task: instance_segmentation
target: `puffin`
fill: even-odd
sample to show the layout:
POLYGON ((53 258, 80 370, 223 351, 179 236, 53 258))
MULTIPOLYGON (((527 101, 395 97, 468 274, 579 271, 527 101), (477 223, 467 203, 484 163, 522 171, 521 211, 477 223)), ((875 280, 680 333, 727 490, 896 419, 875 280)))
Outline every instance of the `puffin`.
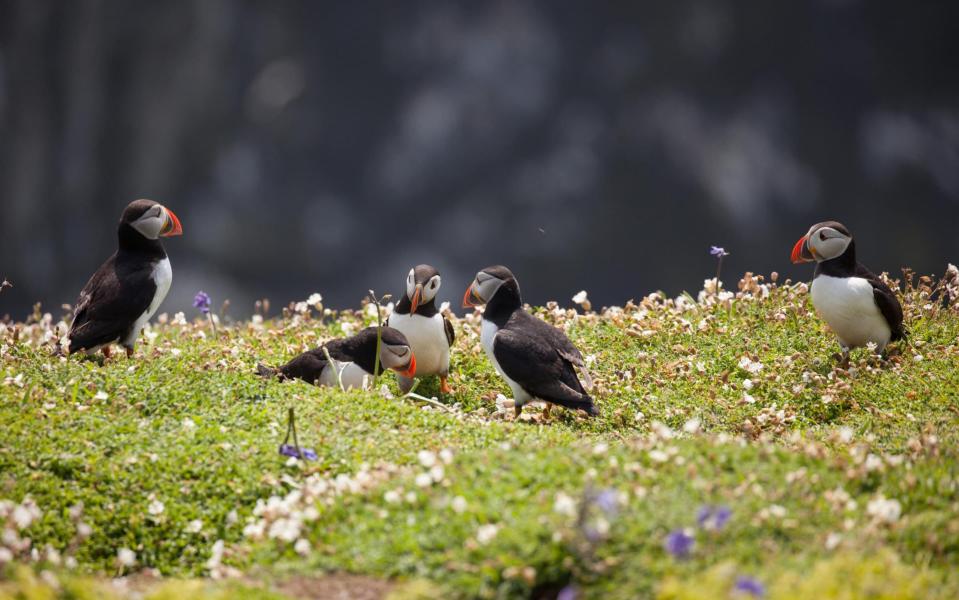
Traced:
POLYGON ((511 270, 498 264, 479 271, 464 295, 463 308, 469 308, 487 305, 482 318, 481 343, 489 359, 498 373, 509 385, 514 395, 514 416, 519 417, 523 406, 533 400, 546 401, 548 410, 553 403, 570 409, 585 411, 588 416, 597 416, 600 412, 586 391, 593 386, 581 353, 562 331, 529 314, 523 307, 519 285, 511 270))
MULTIPOLYGON (((346 338, 332 340, 315 349, 302 353, 280 367, 269 367, 262 364, 257 365, 257 373, 264 377, 277 377, 281 379, 300 379, 311 384, 321 386, 337 386, 337 373, 344 389, 360 388, 366 389, 372 381, 377 353, 377 327, 367 327, 356 334, 346 338), (327 359, 327 351, 332 362, 327 359)), ((379 353, 379 373, 391 368, 402 376, 411 379, 416 374, 417 362, 412 348, 406 337, 395 328, 384 326, 381 330, 381 345, 379 353)))
POLYGON ((118 249, 91 277, 79 294, 72 322, 67 335, 69 353, 83 352, 90 356, 100 350, 109 359, 111 344, 118 343, 125 349, 128 357, 132 357, 135 343, 143 327, 157 310, 169 291, 172 281, 172 267, 159 238, 182 235, 181 223, 172 210, 152 200, 138 199, 130 203, 123 211, 118 226, 118 249))
MULTIPOLYGON (((406 281, 406 291, 388 319, 387 324, 404 334, 409 341, 417 358, 417 372, 419 376, 440 375, 440 391, 445 394, 453 392, 447 381, 449 375, 450 351, 456 337, 451 322, 439 312, 435 303, 436 297, 441 285, 441 277, 436 268, 426 264, 422 264, 410 269, 406 281)), ((406 393, 412 388, 413 380, 397 372, 397 381, 402 392, 406 393)))
POLYGON ((806 234, 795 243, 790 258, 794 264, 816 261, 817 265, 810 291, 814 308, 836 334, 846 360, 851 349, 865 346, 870 343, 875 344, 877 353, 882 353, 889 342, 903 339, 906 333, 903 327, 903 310, 894 292, 877 276, 856 259, 855 242, 848 228, 836 221, 825 221, 812 226, 806 234))

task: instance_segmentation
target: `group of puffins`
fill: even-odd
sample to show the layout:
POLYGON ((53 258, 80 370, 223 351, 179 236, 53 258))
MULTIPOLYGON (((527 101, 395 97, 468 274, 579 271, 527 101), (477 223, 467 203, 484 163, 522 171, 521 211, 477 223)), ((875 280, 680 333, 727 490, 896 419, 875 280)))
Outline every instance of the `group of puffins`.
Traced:
MULTIPOLYGON (((260 375, 302 380, 317 385, 338 385, 347 388, 366 386, 377 369, 392 369, 404 394, 413 387, 414 377, 439 375, 441 392, 449 394, 450 350, 454 342, 454 327, 435 305, 442 278, 436 269, 426 264, 413 267, 407 276, 405 293, 383 327, 369 327, 350 337, 333 340, 278 367, 257 366, 260 375)), ((123 212, 118 227, 118 249, 92 276, 80 293, 65 345, 67 352, 101 352, 109 358, 111 344, 120 343, 130 357, 142 329, 164 300, 172 281, 172 268, 159 238, 183 234, 180 221, 170 209, 153 201, 140 199, 129 204, 123 212)), ((484 307, 480 341, 492 365, 512 390, 516 415, 533 399, 594 415, 600 413, 588 391, 593 386, 582 354, 562 331, 529 314, 524 307, 517 279, 507 267, 493 266, 479 271, 463 297, 463 308, 484 307)), ((792 263, 818 262, 811 288, 812 305, 836 334, 846 358, 851 348, 873 346, 881 354, 888 343, 904 337, 902 308, 894 292, 879 278, 856 260, 854 239, 846 226, 829 220, 812 226, 792 249, 792 263)))

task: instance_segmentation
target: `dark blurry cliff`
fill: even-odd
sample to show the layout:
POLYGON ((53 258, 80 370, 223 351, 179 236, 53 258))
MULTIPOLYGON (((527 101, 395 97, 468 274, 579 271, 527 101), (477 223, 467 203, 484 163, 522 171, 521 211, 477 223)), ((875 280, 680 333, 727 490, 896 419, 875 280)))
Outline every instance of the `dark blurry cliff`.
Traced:
POLYGON ((834 0, 801 2, 679 0, 671 2, 291 2, 98 0, 0 0, 0 274, 17 286, 0 294, 0 312, 22 317, 35 300, 52 309, 73 300, 89 275, 115 248, 115 223, 124 204, 140 196, 162 201, 178 213, 186 234, 166 243, 176 275, 164 311, 186 310, 197 289, 233 301, 232 315, 250 314, 254 297, 270 297, 275 306, 319 290, 331 306, 356 305, 367 289, 397 293, 410 265, 430 261, 445 273, 441 299, 457 300, 476 269, 495 262, 513 267, 530 301, 562 300, 585 288, 596 305, 618 303, 654 290, 698 289, 714 269, 710 243, 732 251, 725 268, 727 282, 746 269, 808 279, 812 270, 787 264, 792 243, 816 220, 842 219, 859 238, 860 258, 875 270, 941 272, 959 253, 959 3, 834 0))

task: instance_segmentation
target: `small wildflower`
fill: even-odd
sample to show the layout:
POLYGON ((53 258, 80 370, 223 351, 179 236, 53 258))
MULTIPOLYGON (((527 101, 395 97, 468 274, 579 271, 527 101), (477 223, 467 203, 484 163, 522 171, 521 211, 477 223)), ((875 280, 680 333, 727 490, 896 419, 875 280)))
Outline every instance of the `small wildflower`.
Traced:
POLYGON ((189 522, 186 528, 188 533, 196 534, 201 532, 203 528, 203 523, 201 519, 196 519, 189 522))
POLYGON ((203 291, 198 291, 193 301, 193 306, 197 308, 204 314, 210 314, 211 299, 209 295, 203 291))
POLYGON ((722 247, 715 246, 711 246, 710 253, 713 257, 721 258, 729 255, 729 253, 722 247))
POLYGON ((615 516, 619 508, 619 502, 617 490, 611 489, 606 489, 597 494, 594 500, 597 507, 606 514, 610 516, 615 516))
POLYGON ((570 496, 562 492, 558 492, 555 497, 554 504, 554 511, 560 514, 571 517, 576 515, 577 511, 576 501, 570 496))
POLYGON ((426 468, 430 468, 436 465, 437 459, 436 454, 430 451, 424 450, 418 451, 417 457, 421 465, 426 468))
POLYGON ((164 511, 165 507, 164 503, 158 500, 153 500, 148 506, 148 511, 150 515, 157 516, 161 515, 164 511))
POLYGON ((279 453, 284 456, 306 460, 317 460, 319 455, 311 448, 302 447, 298 448, 294 445, 290 444, 282 444, 279 449, 279 453))
POLYGON ((309 554, 311 547, 309 541, 303 538, 300 538, 295 542, 294 547, 294 551, 301 556, 305 556, 309 554))
POLYGON ((691 532, 686 529, 677 529, 668 534, 664 542, 664 549, 675 558, 680 559, 685 559, 689 557, 695 545, 695 540, 691 532))
POLYGON ((467 510, 468 506, 466 499, 462 496, 457 496, 452 500, 451 506, 454 512, 461 514, 467 510))
POLYGON ((492 541, 497 535, 499 530, 499 526, 492 524, 484 524, 479 527, 476 534, 476 539, 481 545, 485 545, 492 541))
POLYGON ((317 293, 312 293, 308 298, 306 302, 309 306, 316 308, 321 304, 322 298, 321 294, 317 293))
POLYGON ((756 579, 745 576, 739 576, 734 585, 733 590, 738 593, 748 595, 759 598, 764 597, 766 592, 764 585, 756 579))
POLYGON ((132 567, 136 562, 136 554, 131 550, 126 548, 122 548, 118 550, 117 559, 120 565, 126 567, 132 567))
POLYGON ((719 531, 723 529, 728 522, 731 516, 731 509, 725 505, 715 506, 706 505, 700 508, 697 515, 697 525, 704 530, 719 531))
POLYGON ((576 587, 572 585, 569 585, 560 590, 555 600, 576 600, 578 597, 578 591, 576 587))
POLYGON ((108 399, 108 397, 109 397, 107 393, 101 390, 97 392, 94 396, 94 400, 100 401, 104 401, 108 399))

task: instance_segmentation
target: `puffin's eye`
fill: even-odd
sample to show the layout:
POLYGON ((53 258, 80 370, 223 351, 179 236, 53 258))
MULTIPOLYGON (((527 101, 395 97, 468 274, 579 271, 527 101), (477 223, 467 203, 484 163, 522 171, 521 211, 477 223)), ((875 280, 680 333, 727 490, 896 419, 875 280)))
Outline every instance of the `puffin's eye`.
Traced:
POLYGON ((820 235, 819 236, 821 241, 825 241, 827 238, 825 231, 820 231, 820 235))

